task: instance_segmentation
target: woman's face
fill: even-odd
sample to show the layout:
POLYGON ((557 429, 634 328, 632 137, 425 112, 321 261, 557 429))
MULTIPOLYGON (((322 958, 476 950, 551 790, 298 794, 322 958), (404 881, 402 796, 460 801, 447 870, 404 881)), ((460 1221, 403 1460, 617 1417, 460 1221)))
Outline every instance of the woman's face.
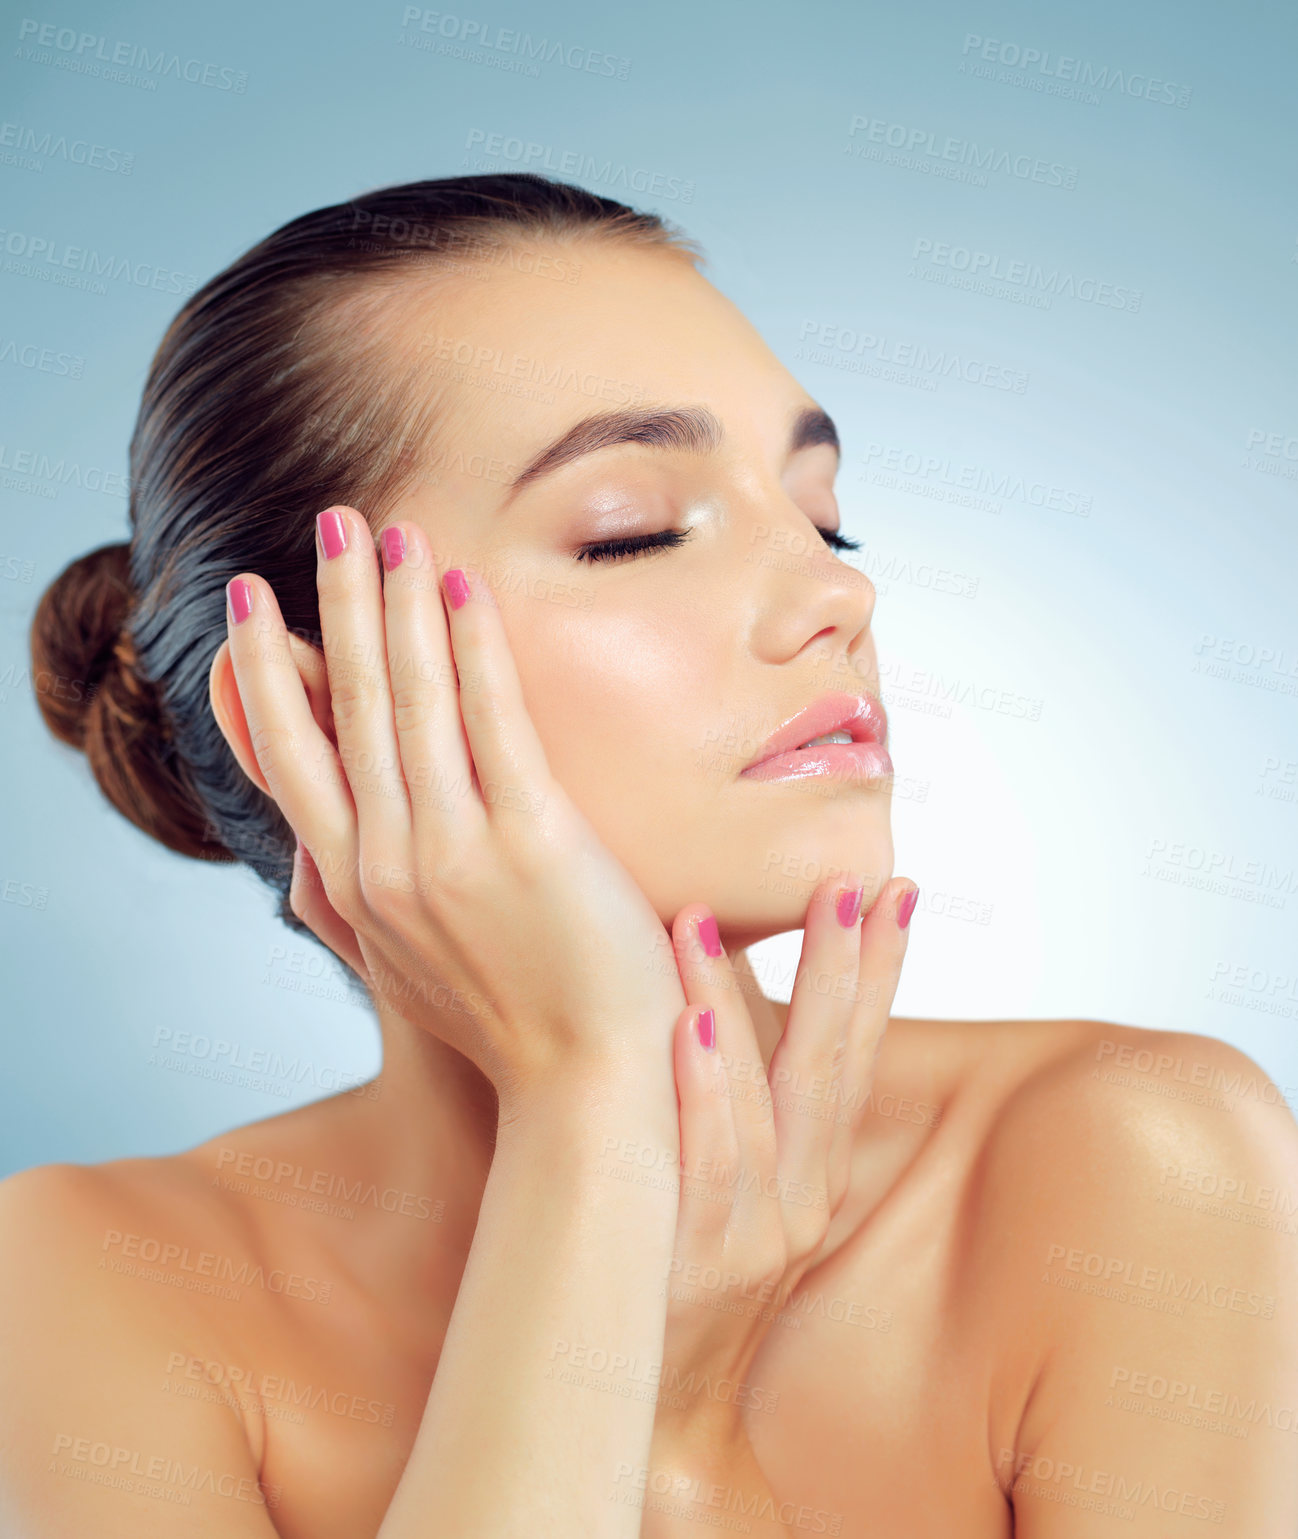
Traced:
POLYGON ((566 248, 529 272, 496 263, 482 281, 441 280, 402 298, 402 332, 442 399, 438 434, 421 481, 390 516, 420 523, 442 568, 457 565, 484 576, 498 600, 530 713, 556 778, 643 889, 665 925, 691 900, 709 903, 731 950, 802 925, 812 888, 843 870, 867 875, 866 904, 893 871, 888 781, 823 776, 760 780, 740 776, 777 728, 826 692, 878 694, 873 584, 834 553, 820 531, 838 530, 833 442, 790 448, 795 421, 815 404, 734 306, 677 253, 588 241, 566 248), (602 413, 688 410, 711 413, 719 432, 660 442, 607 442, 509 486, 545 447, 602 413), (578 558, 583 545, 671 530, 685 533, 680 546, 596 561, 578 558))

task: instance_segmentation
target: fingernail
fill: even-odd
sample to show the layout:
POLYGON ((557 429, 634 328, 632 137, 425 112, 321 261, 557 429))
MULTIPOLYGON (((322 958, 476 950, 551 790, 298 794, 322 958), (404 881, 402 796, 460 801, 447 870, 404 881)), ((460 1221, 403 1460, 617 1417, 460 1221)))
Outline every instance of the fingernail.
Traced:
POLYGON ((316 523, 322 549, 326 559, 333 559, 345 550, 347 544, 346 525, 341 512, 336 509, 329 509, 317 515, 316 523))
POLYGON ((404 533, 399 527, 391 526, 383 530, 381 536, 381 545, 385 568, 391 570, 400 565, 405 555, 406 546, 404 533))
POLYGON ((227 586, 227 597, 233 621, 236 625, 241 623, 251 614, 253 599, 251 586, 245 579, 238 578, 230 580, 227 586))
POLYGON ((714 916, 706 915, 697 921, 697 933, 706 953, 710 957, 719 957, 722 953, 717 922, 714 916))
POLYGON ((918 898, 918 887, 908 891, 899 901, 896 912, 897 921, 899 928, 905 929, 909 923, 918 898))
POLYGON ((842 927, 849 928, 855 925, 859 916, 863 892, 863 887, 841 890, 837 903, 836 910, 838 921, 842 927))
POLYGON ((470 587, 462 569, 448 569, 443 579, 444 587, 452 608, 457 609, 467 600, 470 594, 470 587))
POLYGON ((713 1009, 709 1008, 699 1012, 696 1017, 696 1028, 699 1042, 705 1050, 713 1050, 715 1046, 715 1018, 713 1009))

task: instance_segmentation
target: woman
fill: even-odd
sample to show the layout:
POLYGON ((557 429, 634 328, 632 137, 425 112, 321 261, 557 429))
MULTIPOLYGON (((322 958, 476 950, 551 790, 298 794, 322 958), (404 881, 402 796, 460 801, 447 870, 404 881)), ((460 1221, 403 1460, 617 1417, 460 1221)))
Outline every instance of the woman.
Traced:
POLYGON ((889 1018, 918 890, 894 875, 870 582, 839 559, 835 427, 698 268, 693 246, 653 217, 540 177, 500 175, 398 186, 292 221, 216 277, 179 312, 153 362, 132 447, 132 539, 75 561, 45 595, 32 628, 36 669, 95 683, 89 700, 41 699, 52 729, 85 748, 104 792, 137 824, 178 852, 248 862, 279 892, 285 922, 318 935, 366 982, 383 1032, 383 1070, 374 1082, 166 1157, 35 1168, 3 1182, 2 1499, 14 1533, 219 1536, 684 1535, 705 1525, 764 1535, 1163 1536, 1218 1522, 1235 1534, 1292 1539, 1298 1476, 1284 1410, 1298 1405, 1298 1291, 1292 1234, 1258 1205, 1234 1221, 1183 1196, 1185 1173, 1220 1173, 1254 1194, 1293 1185, 1298 1129, 1256 1064, 1211 1038, 1081 1021, 950 1022, 889 1018), (744 948, 802 926, 803 955, 788 1007, 764 997, 744 948))

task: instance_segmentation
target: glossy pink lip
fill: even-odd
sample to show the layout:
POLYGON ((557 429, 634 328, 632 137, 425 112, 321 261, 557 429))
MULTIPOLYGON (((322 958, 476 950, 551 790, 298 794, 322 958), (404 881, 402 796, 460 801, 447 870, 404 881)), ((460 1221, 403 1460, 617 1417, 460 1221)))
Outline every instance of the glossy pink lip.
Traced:
MULTIPOLYGON (((772 734, 758 754, 740 773, 746 775, 766 761, 800 748, 811 739, 841 730, 850 731, 853 744, 874 744, 883 749, 887 734, 887 718, 882 704, 869 693, 853 694, 833 692, 821 697, 782 725, 772 734)), ((839 754, 852 751, 843 744, 839 754)), ((823 753, 825 748, 817 748, 814 752, 823 753)))
POLYGON ((894 769, 887 749, 876 741, 821 745, 816 747, 786 751, 764 760, 741 773, 751 781, 782 781, 830 778, 861 783, 892 780, 894 769))

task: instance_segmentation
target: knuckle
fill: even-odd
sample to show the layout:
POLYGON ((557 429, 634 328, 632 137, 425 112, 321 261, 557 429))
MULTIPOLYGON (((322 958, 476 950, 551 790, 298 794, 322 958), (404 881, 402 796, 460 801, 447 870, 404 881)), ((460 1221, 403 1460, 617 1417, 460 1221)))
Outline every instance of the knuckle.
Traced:
POLYGON ((507 715, 500 700, 487 686, 487 681, 481 670, 469 669, 461 673, 459 695, 461 708, 466 720, 472 722, 475 728, 484 733, 498 733, 504 730, 507 715))
POLYGON ((405 735, 420 732, 428 726, 432 719, 434 702, 424 687, 415 681, 394 685, 392 700, 395 726, 399 734, 405 735))
POLYGON ((342 734, 371 718, 382 696, 381 681, 369 670, 344 660, 330 665, 329 672, 330 704, 336 728, 342 734))
POLYGON ((354 867, 349 858, 336 852, 344 846, 346 829, 331 826, 319 837, 313 859, 319 886, 328 897, 330 902, 337 906, 338 894, 349 885, 354 874, 354 867))
POLYGON ((422 879, 430 897, 445 902, 457 902, 470 896, 473 890, 473 863, 466 854, 452 848, 447 848, 439 851, 422 879))
POLYGON ((380 862, 362 862, 358 883, 360 899, 368 911, 381 922, 388 922, 405 906, 394 871, 380 862))
POLYGON ((331 891, 328 896, 331 905, 340 918, 350 927, 359 933, 362 929, 369 911, 367 903, 360 889, 360 884, 352 880, 342 884, 336 892, 331 891))
POLYGON ((797 1099, 808 1106, 833 1095, 842 1078, 851 1044, 848 1020, 838 1022, 837 1029, 822 1031, 816 1041, 807 1045, 803 1077, 794 1088, 799 1092, 797 1099))
POLYGON ((457 653, 456 668, 458 683, 458 693, 462 709, 480 714, 492 711, 497 708, 498 703, 490 686, 491 682, 487 671, 481 663, 457 653))
POLYGON ((277 723, 260 723, 250 733, 250 741, 258 763, 265 772, 277 761, 281 749, 286 760, 291 763, 296 753, 297 735, 290 727, 277 723))
POLYGON ((801 1259, 818 1249, 828 1232, 831 1213, 827 1198, 821 1193, 821 1205, 808 1204, 799 1207, 789 1219, 786 1234, 786 1244, 789 1257, 801 1259))
POLYGON ((885 990, 895 991, 900 972, 900 960, 888 977, 883 979, 862 973, 851 1001, 854 1008, 858 1011, 870 1011, 876 1008, 882 999, 891 997, 885 990))
POLYGON ((353 928, 357 928, 364 912, 364 908, 354 867, 327 848, 322 848, 315 860, 318 877, 294 884, 302 889, 304 905, 311 889, 318 891, 342 920, 353 928))
POLYGON ((767 1279, 780 1280, 786 1275, 791 1258, 789 1245, 782 1225, 769 1230, 755 1248, 755 1267, 759 1275, 767 1279))

